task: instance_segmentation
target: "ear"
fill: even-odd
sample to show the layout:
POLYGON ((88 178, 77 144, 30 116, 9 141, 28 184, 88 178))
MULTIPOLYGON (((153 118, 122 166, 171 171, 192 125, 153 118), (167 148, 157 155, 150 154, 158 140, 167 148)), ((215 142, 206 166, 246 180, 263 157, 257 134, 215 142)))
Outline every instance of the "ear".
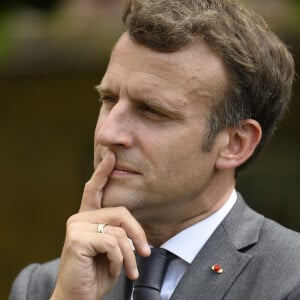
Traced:
POLYGON ((222 170, 233 169, 239 166, 243 163, 250 158, 261 139, 262 134, 262 130, 260 124, 256 120, 250 119, 245 120, 241 121, 239 126, 235 128, 228 128, 224 129, 225 131, 226 139, 223 139, 223 144, 220 149, 215 165, 218 170, 222 170))

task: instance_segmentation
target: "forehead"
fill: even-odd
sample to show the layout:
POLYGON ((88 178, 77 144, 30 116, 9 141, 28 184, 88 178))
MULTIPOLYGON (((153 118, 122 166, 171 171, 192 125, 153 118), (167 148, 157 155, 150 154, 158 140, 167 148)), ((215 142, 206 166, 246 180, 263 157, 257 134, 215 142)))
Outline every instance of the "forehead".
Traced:
POLYGON ((111 88, 113 84, 117 89, 126 82, 131 82, 131 86, 135 86, 136 89, 145 88, 155 88, 164 92, 171 91, 179 93, 183 96, 188 96, 191 94, 213 98, 217 98, 226 85, 227 75, 226 69, 221 59, 211 50, 203 44, 193 45, 175 52, 162 52, 156 51, 132 41, 128 34, 124 33, 119 40, 113 50, 108 68, 102 82, 104 85, 109 84, 111 88))

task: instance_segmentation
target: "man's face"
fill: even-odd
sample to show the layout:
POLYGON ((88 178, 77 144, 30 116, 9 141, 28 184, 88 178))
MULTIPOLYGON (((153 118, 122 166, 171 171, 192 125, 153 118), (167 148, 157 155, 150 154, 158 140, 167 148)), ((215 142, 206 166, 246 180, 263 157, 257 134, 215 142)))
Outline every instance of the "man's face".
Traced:
POLYGON ((112 53, 109 65, 101 83, 99 89, 103 102, 95 131, 94 162, 95 167, 99 164, 108 149, 116 154, 116 165, 105 188, 102 204, 103 207, 118 206, 126 206, 141 223, 158 221, 162 222, 172 218, 179 220, 196 215, 204 202, 215 171, 215 162, 218 152, 218 147, 214 146, 211 152, 203 152, 202 146, 208 124, 209 107, 220 94, 226 83, 226 72, 221 60, 210 50, 203 46, 192 46, 173 53, 163 53, 155 51, 133 42, 125 32, 118 42, 112 53))

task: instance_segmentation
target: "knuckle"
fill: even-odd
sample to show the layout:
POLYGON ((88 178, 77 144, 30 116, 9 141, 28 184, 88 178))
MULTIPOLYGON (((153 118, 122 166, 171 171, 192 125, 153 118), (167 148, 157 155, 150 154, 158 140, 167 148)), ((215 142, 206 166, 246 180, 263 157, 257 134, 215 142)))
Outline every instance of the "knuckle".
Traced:
POLYGON ((127 208, 123 206, 122 206, 118 207, 118 208, 120 216, 125 217, 127 217, 129 214, 130 216, 130 214, 127 208))
POLYGON ((119 247, 119 245, 115 237, 111 236, 106 236, 106 243, 109 248, 114 249, 118 247, 119 247))
POLYGON ((76 222, 77 218, 77 214, 71 216, 67 219, 66 224, 67 228, 72 224, 75 222, 76 222))
POLYGON ((144 230, 140 228, 136 228, 136 230, 131 234, 130 238, 134 240, 137 240, 146 239, 146 236, 144 231, 142 231, 144 230))
POLYGON ((83 234, 81 226, 83 225, 77 222, 71 222, 67 228, 66 233, 66 241, 71 247, 82 243, 81 235, 83 234))
POLYGON ((91 180, 89 180, 85 182, 85 187, 89 187, 91 184, 91 180))
POLYGON ((79 231, 79 227, 78 223, 74 222, 71 222, 68 227, 67 230, 68 234, 70 233, 77 232, 79 231))
POLYGON ((66 244, 68 245, 68 249, 76 248, 80 243, 80 239, 78 233, 73 230, 72 231, 68 231, 67 233, 66 240, 66 244))
POLYGON ((113 233, 112 233, 116 238, 121 239, 127 238, 127 235, 124 229, 119 227, 113 227, 113 233))

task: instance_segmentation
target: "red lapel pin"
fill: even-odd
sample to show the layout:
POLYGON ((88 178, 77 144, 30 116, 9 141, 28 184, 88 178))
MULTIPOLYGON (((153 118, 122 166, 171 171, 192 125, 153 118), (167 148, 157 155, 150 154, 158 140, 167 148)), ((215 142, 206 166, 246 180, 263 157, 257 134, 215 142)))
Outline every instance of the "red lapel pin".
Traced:
POLYGON ((216 264, 212 266, 211 269, 213 271, 216 273, 220 274, 223 273, 224 270, 223 270, 219 264, 216 264))

